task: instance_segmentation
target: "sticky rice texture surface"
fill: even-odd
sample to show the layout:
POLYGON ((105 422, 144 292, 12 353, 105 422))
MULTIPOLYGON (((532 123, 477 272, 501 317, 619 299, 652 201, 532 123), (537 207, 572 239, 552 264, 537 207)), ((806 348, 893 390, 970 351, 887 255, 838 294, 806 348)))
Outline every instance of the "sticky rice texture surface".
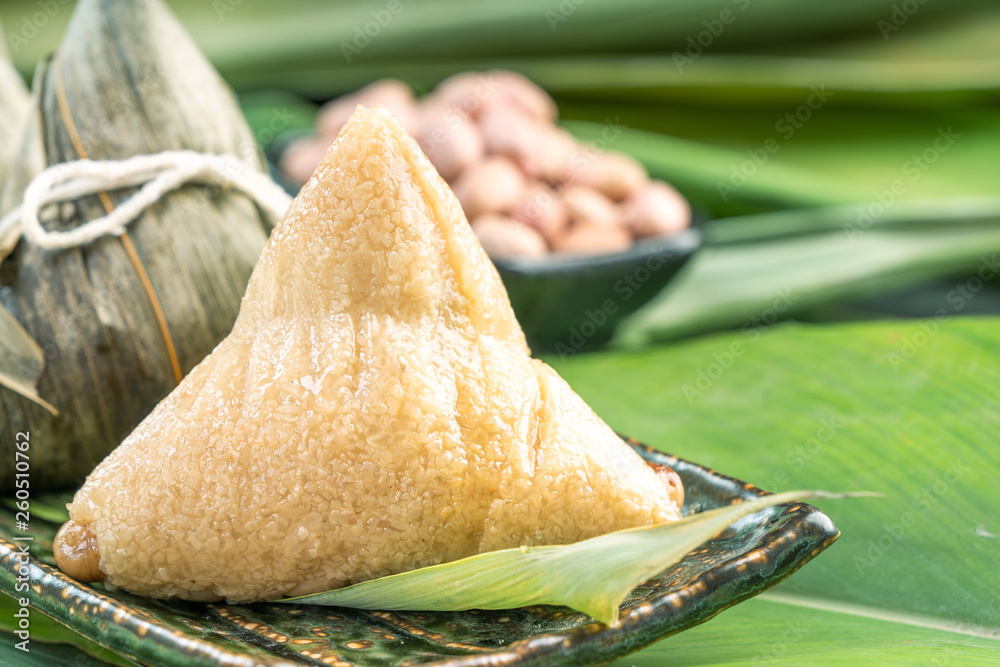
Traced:
POLYGON ((97 540, 101 569, 112 584, 145 596, 248 601, 311 593, 497 549, 527 545, 569 543, 619 529, 675 520, 680 514, 660 480, 547 365, 532 359, 498 275, 471 231, 457 201, 414 142, 384 109, 358 109, 271 237, 252 276, 234 329, 88 478, 70 506, 72 519, 89 525, 97 540))

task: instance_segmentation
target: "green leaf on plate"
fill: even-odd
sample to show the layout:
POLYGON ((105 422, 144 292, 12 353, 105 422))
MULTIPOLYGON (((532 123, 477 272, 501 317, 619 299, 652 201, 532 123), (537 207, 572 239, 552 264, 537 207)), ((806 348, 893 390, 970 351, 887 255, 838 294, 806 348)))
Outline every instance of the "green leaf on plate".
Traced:
POLYGON ((619 531, 571 544, 506 549, 364 582, 332 591, 280 600, 284 603, 299 603, 379 610, 456 611, 471 609, 510 609, 541 604, 564 606, 583 612, 608 625, 616 623, 620 604, 635 587, 667 568, 738 520, 765 508, 801 499, 840 498, 855 494, 834 494, 818 491, 790 491, 696 514, 670 524, 619 531))

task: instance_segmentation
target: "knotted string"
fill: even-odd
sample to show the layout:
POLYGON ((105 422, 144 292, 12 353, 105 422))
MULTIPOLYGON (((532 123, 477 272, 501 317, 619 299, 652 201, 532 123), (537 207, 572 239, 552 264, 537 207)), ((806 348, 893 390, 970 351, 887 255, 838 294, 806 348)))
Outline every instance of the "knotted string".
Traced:
POLYGON ((0 261, 11 252, 22 235, 35 246, 47 250, 54 251, 83 246, 105 236, 123 234, 127 225, 167 193, 187 183, 213 184, 241 192, 255 201, 268 217, 279 220, 290 204, 292 198, 268 177, 234 156, 182 150, 135 156, 124 160, 100 161, 85 159, 50 166, 36 176, 25 190, 22 204, 0 219, 0 261), (51 231, 43 228, 39 219, 40 210, 49 205, 74 200, 80 197, 142 184, 141 189, 107 214, 67 231, 51 231))

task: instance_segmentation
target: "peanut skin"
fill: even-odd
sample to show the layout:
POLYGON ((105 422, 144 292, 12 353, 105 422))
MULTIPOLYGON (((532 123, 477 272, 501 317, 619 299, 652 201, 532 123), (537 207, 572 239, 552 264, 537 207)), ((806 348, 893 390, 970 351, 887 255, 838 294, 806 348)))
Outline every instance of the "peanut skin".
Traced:
POLYGON ((515 72, 498 70, 483 72, 466 72, 455 75, 441 82, 431 94, 435 102, 453 108, 460 109, 477 119, 491 105, 500 104, 517 108, 531 118, 541 121, 553 122, 557 116, 557 106, 548 94, 525 77, 515 72))
POLYGON ((573 227, 554 245, 554 249, 559 252, 580 255, 592 255, 616 252, 626 249, 632 245, 632 236, 622 226, 602 226, 582 225, 573 227))
POLYGON ((648 182, 648 176, 644 167, 634 159, 621 153, 609 152, 588 155, 578 164, 573 164, 564 175, 564 182, 569 185, 579 185, 595 189, 616 202, 626 199, 648 182))
POLYGON ((425 107, 421 114, 422 126, 420 145, 442 177, 447 181, 452 181, 466 169, 482 159, 485 150, 482 136, 473 120, 468 116, 444 107, 425 107))
POLYGON ((542 182, 535 181, 528 185, 524 199, 518 207, 513 212, 514 219, 535 229, 551 244, 565 233, 569 224, 569 210, 565 203, 552 189, 542 182))
POLYGON ((523 167, 528 175, 544 180, 550 183, 558 183, 562 177, 571 169, 573 157, 581 151, 579 145, 575 139, 567 130, 551 125, 541 127, 536 142, 533 146, 532 150, 524 161, 523 167))
POLYGON ((68 576, 82 582, 93 582, 102 581, 106 578, 99 566, 99 556, 96 539, 87 524, 79 523, 74 520, 68 520, 58 531, 53 542, 53 551, 58 568, 68 576))
POLYGON ((634 194, 623 204, 624 224, 638 237, 645 237, 674 234, 688 227, 691 220, 691 209, 686 199, 672 187, 659 181, 649 183, 634 194))
POLYGON ((523 168, 525 160, 537 149, 541 127, 539 122, 516 109, 502 104, 493 104, 479 115, 478 120, 487 152, 509 157, 523 168))
POLYGON ((419 128, 419 122, 417 116, 417 103, 412 91, 406 83, 396 79, 381 79, 355 92, 335 99, 322 107, 317 118, 317 129, 320 135, 326 137, 331 141, 338 135, 340 130, 354 112, 359 103, 367 107, 384 106, 399 120, 408 133, 417 137, 419 128))
POLYGON ((580 186, 567 186, 561 190, 560 195, 567 207, 573 226, 616 227, 621 224, 622 212, 618 206, 602 193, 592 188, 580 186))
POLYGON ((473 219, 471 225, 481 244, 489 256, 495 259, 518 257, 541 257, 548 253, 548 249, 545 240, 537 230, 519 223, 506 215, 487 213, 473 219))
POLYGON ((287 147, 281 155, 280 168, 292 181, 300 185, 308 181, 325 154, 330 145, 331 141, 318 137, 309 137, 296 140, 287 147))
POLYGON ((560 252, 578 254, 600 254, 620 251, 629 247, 633 239, 631 234, 621 223, 622 219, 620 208, 600 192, 587 187, 575 186, 567 186, 560 193, 569 211, 571 223, 568 232, 553 242, 553 248, 560 252))
POLYGON ((646 462, 654 471, 667 488, 669 496, 675 503, 678 508, 682 507, 685 493, 682 480, 676 472, 668 466, 650 462, 646 462))
POLYGON ((526 185, 525 177, 515 164, 505 157, 493 156, 473 165, 466 170, 453 185, 453 190, 469 219, 475 218, 483 213, 507 213, 512 211, 523 201, 526 185))

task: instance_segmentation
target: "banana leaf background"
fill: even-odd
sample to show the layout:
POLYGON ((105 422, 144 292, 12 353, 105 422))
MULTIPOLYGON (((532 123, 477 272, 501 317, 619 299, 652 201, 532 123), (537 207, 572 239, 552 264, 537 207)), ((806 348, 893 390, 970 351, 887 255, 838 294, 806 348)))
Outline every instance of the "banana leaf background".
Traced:
MULTIPOLYGON (((265 149, 287 132, 311 127, 318 104, 383 76, 400 77, 422 92, 456 71, 502 67, 523 72, 554 94, 565 126, 582 139, 597 137, 609 122, 624 129, 608 147, 635 155, 657 177, 673 182, 705 217, 705 245, 679 277, 618 329, 610 350, 547 359, 611 426, 656 446, 775 491, 798 488, 871 489, 887 494, 883 502, 824 506, 844 533, 835 547, 773 591, 620 661, 619 665, 1000 664, 1000 455, 994 441, 1000 425, 1000 263, 1000 115, 1000 6, 988 1, 875 0, 811 3, 800 0, 515 0, 503 3, 402 0, 386 23, 387 2, 179 0, 168 3, 240 97, 247 117, 265 149), (379 16, 385 23, 365 41, 358 32, 379 16)), ((9 56, 28 80, 38 59, 56 48, 73 3, 16 1, 0 3, 9 56)), ((0 641, 3 664, 94 664, 115 658, 56 625, 37 634, 54 642, 27 659, 0 641)))

